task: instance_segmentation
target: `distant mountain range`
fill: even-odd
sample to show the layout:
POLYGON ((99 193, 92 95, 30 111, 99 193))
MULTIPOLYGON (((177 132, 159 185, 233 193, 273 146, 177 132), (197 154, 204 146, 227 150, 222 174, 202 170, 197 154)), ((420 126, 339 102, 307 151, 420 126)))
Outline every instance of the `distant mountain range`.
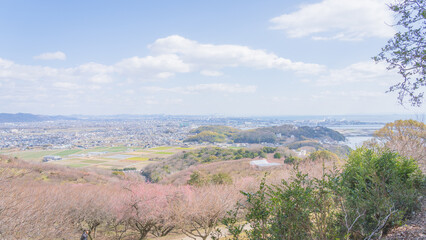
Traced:
POLYGON ((5 113, 0 113, 0 123, 17 122, 39 122, 43 121, 64 120, 76 120, 77 118, 62 116, 58 115, 58 116, 37 115, 26 113, 19 113, 15 114, 5 113))
POLYGON ((354 124, 354 122, 363 123, 383 123, 392 122, 398 119, 424 119, 424 115, 420 116, 414 115, 388 114, 390 115, 346 115, 302 116, 281 116, 267 117, 269 116, 235 117, 218 116, 208 115, 178 115, 156 114, 127 114, 105 115, 80 115, 78 114, 65 116, 63 115, 39 115, 28 113, 18 113, 14 114, 8 113, 0 113, 0 123, 13 122, 35 122, 61 120, 104 120, 108 121, 123 120, 155 119, 173 119, 178 120, 183 119, 210 120, 212 124, 223 124, 222 120, 216 123, 212 120, 230 119, 243 121, 244 120, 266 121, 279 120, 298 121, 303 125, 309 125, 307 121, 313 121, 317 125, 325 126, 334 125, 337 123, 345 125, 345 123, 354 124))

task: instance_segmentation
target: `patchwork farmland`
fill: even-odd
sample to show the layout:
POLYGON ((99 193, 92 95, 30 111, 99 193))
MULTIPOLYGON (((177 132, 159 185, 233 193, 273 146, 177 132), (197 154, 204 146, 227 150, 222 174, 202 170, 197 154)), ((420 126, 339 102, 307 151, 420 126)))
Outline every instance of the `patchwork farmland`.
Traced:
POLYGON ((173 146, 165 146, 153 148, 130 148, 123 146, 116 146, 112 147, 100 147, 88 149, 48 150, 7 151, 2 153, 7 155, 20 158, 28 161, 37 162, 41 162, 44 156, 51 155, 62 157, 62 160, 52 161, 48 163, 55 164, 76 168, 96 167, 94 168, 112 169, 135 168, 139 170, 151 163, 177 153, 187 150, 190 150, 194 148, 189 148, 173 146))

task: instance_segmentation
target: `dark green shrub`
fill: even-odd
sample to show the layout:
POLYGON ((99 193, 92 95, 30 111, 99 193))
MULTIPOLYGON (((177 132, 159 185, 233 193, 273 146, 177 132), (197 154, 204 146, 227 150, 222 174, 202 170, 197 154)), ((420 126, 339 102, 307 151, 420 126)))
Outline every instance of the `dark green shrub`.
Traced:
POLYGON ((263 179, 258 191, 254 193, 243 193, 246 197, 249 208, 245 218, 250 224, 252 229, 246 232, 250 240, 260 240, 272 239, 276 240, 287 239, 312 239, 311 234, 312 222, 310 216, 313 209, 313 196, 314 190, 312 181, 298 170, 295 177, 291 182, 283 181, 278 185, 267 186, 263 179))
POLYGON ((198 187, 207 184, 208 180, 207 176, 205 174, 198 171, 194 171, 190 176, 190 178, 187 182, 189 185, 198 186, 198 187))
POLYGON ((280 153, 276 152, 274 155, 275 160, 276 159, 280 159, 282 157, 280 153))
POLYGON ((210 181, 211 183, 219 185, 220 184, 232 184, 233 181, 231 176, 227 173, 218 173, 211 176, 210 181))
POLYGON ((335 161, 339 159, 337 155, 334 153, 327 150, 320 150, 311 153, 308 158, 313 161, 320 160, 331 160, 335 161))
POLYGON ((388 150, 373 151, 369 149, 361 148, 352 152, 344 169, 341 180, 345 204, 347 212, 345 214, 360 217, 349 234, 354 238, 374 236, 379 236, 381 233, 394 225, 400 224, 402 220, 415 210, 419 208, 420 204, 419 199, 424 181, 424 177, 414 160, 404 158, 388 150))
POLYGON ((307 175, 297 172, 295 178, 290 182, 282 181, 281 185, 268 187, 268 196, 270 196, 271 209, 270 224, 270 234, 269 239, 279 240, 284 239, 311 239, 311 231, 313 224, 310 218, 310 216, 313 210, 312 208, 314 200, 313 195, 314 190, 312 181, 308 179, 307 175))
POLYGON ((273 153, 278 149, 275 147, 263 147, 262 150, 262 152, 267 153, 273 153))
POLYGON ((195 171, 190 175, 190 179, 186 182, 190 185, 196 186, 198 187, 210 184, 220 185, 223 184, 232 184, 233 181, 231 176, 227 173, 219 173, 211 175, 206 174, 202 172, 196 171, 195 171))
POLYGON ((284 163, 287 164, 297 163, 298 162, 302 160, 301 158, 292 156, 291 154, 290 156, 289 156, 284 159, 284 163))
POLYGON ((268 155, 264 152, 260 152, 258 153, 259 157, 264 158, 268 157, 266 156, 268 155))

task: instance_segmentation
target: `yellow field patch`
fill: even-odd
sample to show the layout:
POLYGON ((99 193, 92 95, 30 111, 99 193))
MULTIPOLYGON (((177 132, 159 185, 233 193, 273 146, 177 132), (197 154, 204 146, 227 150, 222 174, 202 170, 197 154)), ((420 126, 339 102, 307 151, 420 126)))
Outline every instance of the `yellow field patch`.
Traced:
POLYGON ((131 162, 146 161, 150 159, 146 157, 132 157, 130 158, 129 158, 121 160, 121 161, 126 162, 131 162))
POLYGON ((166 146, 160 146, 162 147, 157 147, 149 149, 150 150, 168 150, 173 148, 174 147, 166 146))

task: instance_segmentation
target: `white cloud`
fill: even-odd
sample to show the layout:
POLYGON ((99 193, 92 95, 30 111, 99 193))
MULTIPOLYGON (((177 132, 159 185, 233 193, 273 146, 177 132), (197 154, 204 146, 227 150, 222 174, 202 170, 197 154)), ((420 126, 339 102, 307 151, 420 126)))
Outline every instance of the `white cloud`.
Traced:
POLYGON ((390 71, 386 69, 386 64, 382 63, 377 64, 373 61, 366 61, 352 64, 344 68, 340 69, 332 69, 317 78, 316 83, 319 85, 328 86, 335 85, 339 85, 351 83, 369 82, 373 82, 378 85, 389 86, 395 82, 399 77, 394 71, 390 71))
POLYGON ((13 62, 5 59, 0 58, 0 67, 4 69, 10 68, 13 64, 13 62))
POLYGON ((165 79, 173 76, 176 74, 169 72, 163 72, 156 74, 156 77, 161 79, 165 79))
POLYGON ((111 76, 104 74, 98 74, 93 76, 88 80, 94 83, 108 83, 113 82, 113 80, 111 76))
POLYGON ((256 92, 257 87, 253 85, 248 85, 244 86, 239 84, 231 84, 215 83, 213 84, 201 84, 193 86, 187 87, 188 90, 192 92, 207 91, 213 91, 231 93, 252 93, 256 92))
MULTIPOLYGON (((137 56, 123 59, 111 64, 104 64, 92 62, 66 68, 60 68, 20 64, 0 58, 0 96, 14 95, 16 104, 28 103, 28 106, 45 106, 52 103, 51 99, 55 99, 55 105, 59 107, 66 104, 69 112, 78 111, 79 106, 89 109, 93 109, 97 106, 114 105, 117 110, 122 105, 130 107, 140 107, 141 111, 146 110, 141 102, 148 105, 161 104, 156 106, 181 103, 183 99, 175 98, 185 94, 185 105, 197 104, 197 99, 203 94, 214 99, 210 102, 219 102, 235 94, 244 102, 249 101, 260 106, 262 102, 290 104, 295 101, 302 102, 291 96, 272 98, 272 96, 281 96, 277 92, 273 94, 261 92, 255 98, 251 97, 259 91, 258 87, 262 86, 261 90, 274 90, 275 83, 287 94, 292 92, 292 87, 299 88, 290 82, 287 86, 284 82, 268 82, 252 79, 250 83, 233 79, 233 71, 229 71, 228 82, 211 83, 203 82, 197 82, 196 77, 200 74, 208 76, 220 76, 227 73, 225 68, 240 67, 259 69, 267 69, 286 70, 296 72, 307 72, 315 75, 293 76, 305 83, 306 95, 319 94, 325 87, 341 85, 341 87, 331 88, 334 92, 340 91, 355 97, 355 93, 350 93, 346 85, 350 83, 367 82, 377 84, 385 84, 389 86, 389 79, 394 79, 394 74, 386 70, 384 65, 371 62, 356 63, 341 69, 328 69, 320 65, 294 62, 263 50, 256 50, 245 46, 233 45, 221 45, 203 44, 178 36, 172 36, 155 41, 150 47, 152 54, 145 56, 137 56), (142 88, 143 92, 138 92, 141 88, 141 82, 150 82, 154 86, 142 88), (176 77, 173 82, 165 80, 185 73, 196 73, 188 76, 176 77), (162 84, 156 86, 155 80, 162 84), (150 98, 151 94, 159 98, 150 98)), ((377 87, 373 89, 362 88, 357 90, 381 91, 377 87)), ((365 92, 356 94, 367 96, 374 94, 365 92)), ((384 91, 388 88, 383 86, 384 91)))
POLYGON ((66 60, 66 54, 60 51, 56 51, 58 52, 51 52, 43 53, 37 56, 35 56, 32 58, 39 60, 66 60))
POLYGON ((160 103, 156 100, 150 99, 146 99, 144 102, 145 104, 150 105, 155 105, 160 103))
POLYGON ((325 67, 318 64, 312 64, 300 62, 294 62, 288 59, 280 57, 272 53, 269 53, 263 50, 255 50, 245 46, 237 45, 224 45, 202 44, 192 40, 177 35, 173 35, 168 37, 159 39, 149 46, 153 53, 161 55, 166 54, 174 54, 194 68, 211 68, 215 69, 227 67, 245 67, 265 69, 276 69, 292 71, 303 73, 317 73, 323 71, 325 67))
POLYGON ((183 103, 183 100, 179 98, 168 98, 164 100, 163 104, 168 105, 174 105, 183 103))
POLYGON ((183 73, 188 72, 191 70, 190 66, 181 59, 175 54, 164 54, 156 56, 138 57, 133 57, 125 59, 114 65, 117 71, 122 73, 137 72, 159 71, 162 72, 178 72, 183 73))
POLYGON ((57 82, 53 83, 53 86, 59 88, 69 90, 74 90, 79 88, 79 86, 73 83, 65 82, 57 82))
POLYGON ((252 85, 229 84, 223 83, 213 83, 211 84, 199 84, 190 86, 182 87, 166 88, 154 86, 147 87, 143 87, 142 90, 150 92, 165 92, 183 94, 190 94, 204 92, 212 92, 235 93, 252 93, 256 92, 257 88, 256 86, 252 85))
POLYGON ((223 74, 222 72, 216 71, 206 70, 202 70, 200 73, 205 76, 215 77, 222 76, 223 74))
POLYGON ((75 68, 75 71, 82 72, 80 73, 97 74, 107 74, 112 73, 115 71, 114 66, 109 66, 97 63, 91 62, 90 63, 82 64, 75 68))
MULTIPOLYGON (((181 104, 183 101, 182 99, 178 98, 164 98, 158 99, 154 97, 150 96, 149 97, 145 97, 143 98, 143 102, 148 105, 165 105, 165 106, 181 104)), ((129 101, 132 102, 132 100, 129 101)))
MULTIPOLYGON (((103 85, 110 84, 116 84, 121 87, 143 81, 152 81, 170 78, 179 73, 199 72, 206 76, 222 76, 220 69, 228 67, 245 67, 267 69, 277 69, 308 73, 318 73, 324 71, 325 67, 317 64, 308 64, 300 62, 294 62, 263 50, 254 50, 245 46, 233 45, 221 45, 203 44, 176 35, 156 40, 150 47, 153 54, 142 57, 135 56, 121 60, 114 64, 108 65, 91 62, 68 68, 57 68, 33 65, 24 65, 0 58, 0 82, 16 81, 21 84, 32 82, 48 88, 58 82, 57 87, 71 87, 71 85, 66 85, 62 83, 71 83, 77 86, 84 87, 91 89, 90 84, 103 85)), ((255 89, 241 86, 207 85, 200 85, 199 88, 208 88, 224 92, 249 92, 255 89)), ((40 59, 66 59, 66 55, 61 52, 45 53, 34 58, 40 59)))
POLYGON ((322 2, 311 4, 301 6, 298 11, 276 17, 270 20, 273 24, 272 29, 284 30, 289 37, 294 38, 310 36, 315 40, 330 40, 334 39, 341 40, 361 40, 372 37, 380 37, 389 38, 395 33, 390 25, 393 21, 393 17, 391 12, 386 5, 386 2, 382 0, 323 0, 322 2))
POLYGON ((348 90, 344 91, 340 90, 338 91, 334 91, 326 90, 328 91, 323 91, 317 94, 311 96, 314 100, 325 99, 336 99, 333 101, 344 101, 343 99, 359 100, 364 99, 364 100, 369 99, 377 99, 389 96, 384 91, 380 91, 358 90, 348 90), (338 99, 340 100, 335 100, 338 99))

